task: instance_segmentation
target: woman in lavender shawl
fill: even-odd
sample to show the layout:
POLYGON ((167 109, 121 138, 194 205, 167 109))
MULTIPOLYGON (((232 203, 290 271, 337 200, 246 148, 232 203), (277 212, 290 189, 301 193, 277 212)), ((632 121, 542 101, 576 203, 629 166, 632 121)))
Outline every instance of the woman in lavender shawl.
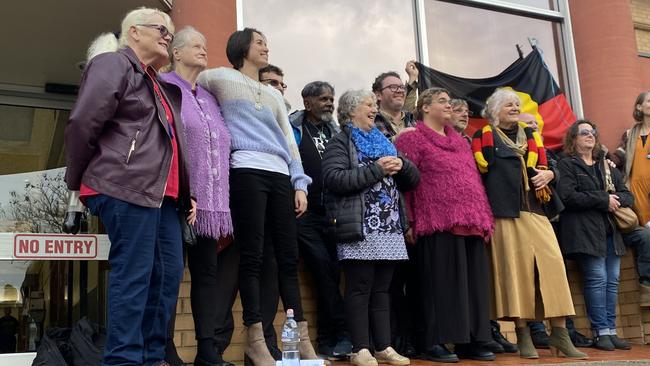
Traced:
POLYGON ((221 288, 231 287, 221 281, 217 268, 219 243, 228 242, 222 239, 231 237, 233 230, 229 206, 229 173, 230 135, 225 125, 216 99, 207 91, 196 84, 197 75, 207 67, 206 39, 203 35, 190 26, 178 32, 170 47, 172 67, 173 71, 162 75, 163 79, 180 87, 182 94, 181 114, 188 155, 191 188, 197 203, 195 228, 198 238, 198 244, 188 249, 188 261, 192 280, 191 293, 191 304, 197 342, 197 354, 193 365, 210 366, 225 364, 222 358, 223 349, 216 338, 216 330, 221 327, 222 310, 219 301, 221 288))

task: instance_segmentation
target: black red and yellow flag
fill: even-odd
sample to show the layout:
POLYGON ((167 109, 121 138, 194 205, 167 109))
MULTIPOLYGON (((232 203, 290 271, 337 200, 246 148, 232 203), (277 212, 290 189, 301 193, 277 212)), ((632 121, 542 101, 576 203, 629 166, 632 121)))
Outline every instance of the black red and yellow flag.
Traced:
POLYGON ((576 119, 574 114, 563 92, 544 63, 542 55, 536 47, 525 57, 517 60, 496 76, 480 79, 472 79, 453 76, 427 67, 416 62, 419 72, 418 89, 422 91, 431 87, 442 87, 447 89, 452 93, 452 97, 461 98, 467 100, 471 112, 470 125, 467 132, 471 136, 475 130, 486 124, 485 120, 480 117, 480 112, 483 108, 486 100, 497 87, 511 87, 520 97, 522 102, 521 113, 528 113, 536 116, 546 147, 554 149, 560 147, 565 133, 568 128, 576 119))

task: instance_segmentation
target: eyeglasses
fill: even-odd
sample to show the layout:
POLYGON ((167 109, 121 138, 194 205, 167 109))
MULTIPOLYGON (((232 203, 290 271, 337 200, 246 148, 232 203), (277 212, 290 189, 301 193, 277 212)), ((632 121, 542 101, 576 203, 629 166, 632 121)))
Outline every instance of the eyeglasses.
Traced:
POLYGON ((260 81, 266 85, 270 85, 274 87, 276 87, 280 86, 284 89, 287 89, 287 84, 286 84, 275 79, 264 79, 260 81))
POLYGON ((579 136, 585 137, 590 135, 594 137, 597 137, 597 131, 592 129, 580 129, 578 133, 579 136))
POLYGON ((391 84, 382 88, 381 91, 382 91, 388 88, 391 92, 396 93, 400 92, 404 92, 406 91, 406 87, 404 85, 396 84, 391 84))
POLYGON ((160 33, 161 38, 164 38, 168 36, 170 37, 170 42, 172 42, 174 38, 174 34, 169 31, 167 27, 163 25, 153 24, 136 24, 136 26, 141 26, 150 28, 157 29, 160 33))

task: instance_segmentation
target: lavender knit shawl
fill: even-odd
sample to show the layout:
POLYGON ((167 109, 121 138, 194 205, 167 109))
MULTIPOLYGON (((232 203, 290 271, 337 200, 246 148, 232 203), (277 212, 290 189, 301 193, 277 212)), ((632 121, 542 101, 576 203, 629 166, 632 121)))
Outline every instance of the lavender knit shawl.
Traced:
POLYGON ((186 155, 189 163, 190 185, 197 202, 197 219, 194 226, 199 235, 217 239, 232 234, 233 229, 229 206, 229 177, 230 135, 226 127, 216 99, 207 91, 197 84, 195 96, 189 83, 174 72, 160 74, 164 80, 180 87, 182 94, 181 116, 186 144, 186 155))

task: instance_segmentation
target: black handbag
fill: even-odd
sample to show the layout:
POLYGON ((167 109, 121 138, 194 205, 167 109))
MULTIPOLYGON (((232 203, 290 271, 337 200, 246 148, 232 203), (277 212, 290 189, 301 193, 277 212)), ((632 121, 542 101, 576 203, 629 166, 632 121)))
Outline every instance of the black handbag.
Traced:
POLYGON ((181 226, 182 241, 185 246, 191 247, 197 245, 197 239, 196 232, 193 226, 187 222, 187 218, 189 214, 189 211, 183 210, 179 210, 179 218, 181 226))

